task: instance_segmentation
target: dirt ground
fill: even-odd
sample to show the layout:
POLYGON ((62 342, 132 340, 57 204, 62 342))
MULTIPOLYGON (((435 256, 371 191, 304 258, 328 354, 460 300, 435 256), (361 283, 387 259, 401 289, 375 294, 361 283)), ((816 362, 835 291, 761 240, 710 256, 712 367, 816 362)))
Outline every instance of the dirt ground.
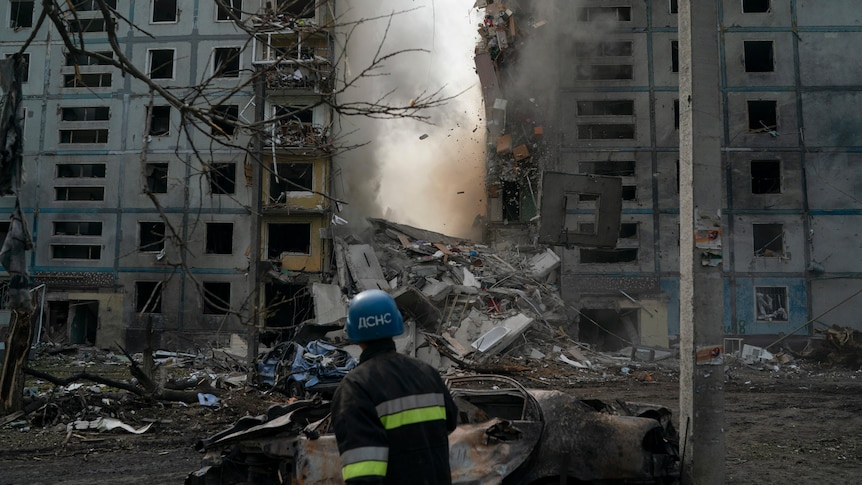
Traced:
MULTIPOLYGON (((56 404, 0 427, 0 485, 25 484, 181 484, 188 473, 199 468, 201 456, 194 448, 195 442, 233 424, 240 416, 261 414, 269 405, 286 401, 280 395, 264 395, 254 389, 236 389, 224 391, 219 409, 190 404, 127 400, 107 389, 99 399, 83 398, 83 391, 53 399, 56 404), (112 416, 136 428, 154 423, 147 432, 137 435, 119 431, 66 431, 65 424, 76 419, 69 414, 87 417, 112 416)), ((814 362, 797 360, 793 363, 749 365, 731 358, 725 363, 726 477, 727 484, 857 483, 862 475, 862 371, 823 367, 814 362)), ((533 368, 512 375, 528 387, 560 389, 580 398, 622 399, 662 404, 672 409, 678 420, 679 362, 671 358, 655 363, 624 363, 593 370, 579 370, 563 362, 546 359, 537 361, 521 358, 510 363, 533 368)), ((83 370, 91 373, 108 372, 120 379, 125 372, 124 366, 96 366, 60 361, 42 368, 47 372, 71 374, 83 370)), ((26 385, 43 390, 52 386, 30 379, 26 385)))

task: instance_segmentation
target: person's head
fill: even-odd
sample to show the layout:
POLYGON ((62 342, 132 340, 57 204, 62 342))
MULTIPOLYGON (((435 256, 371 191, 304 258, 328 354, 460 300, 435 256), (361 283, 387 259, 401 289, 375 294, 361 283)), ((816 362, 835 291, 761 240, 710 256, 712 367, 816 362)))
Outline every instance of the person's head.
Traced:
POLYGON ((393 298, 383 290, 366 290, 354 296, 350 303, 346 325, 347 340, 358 343, 362 343, 385 338, 390 338, 402 334, 404 330, 403 319, 393 298))

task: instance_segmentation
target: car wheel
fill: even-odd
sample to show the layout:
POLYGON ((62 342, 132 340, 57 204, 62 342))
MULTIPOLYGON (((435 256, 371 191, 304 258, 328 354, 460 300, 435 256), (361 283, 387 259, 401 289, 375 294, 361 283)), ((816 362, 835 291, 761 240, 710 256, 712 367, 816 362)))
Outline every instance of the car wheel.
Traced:
POLYGON ((288 385, 288 396, 294 398, 301 399, 305 398, 306 391, 302 383, 295 381, 290 381, 288 385))

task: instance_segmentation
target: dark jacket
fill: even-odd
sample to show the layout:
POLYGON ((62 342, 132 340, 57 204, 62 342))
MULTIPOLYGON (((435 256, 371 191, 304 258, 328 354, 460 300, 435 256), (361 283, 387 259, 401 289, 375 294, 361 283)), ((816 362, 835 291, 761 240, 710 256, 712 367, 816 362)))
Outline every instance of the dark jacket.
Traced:
POLYGON ((451 476, 449 464, 448 435, 457 426, 457 408, 439 373, 428 364, 396 352, 394 342, 388 338, 371 342, 361 355, 359 364, 341 382, 332 400, 332 422, 342 460, 342 474, 347 484, 371 483, 382 484, 451 484, 451 476))

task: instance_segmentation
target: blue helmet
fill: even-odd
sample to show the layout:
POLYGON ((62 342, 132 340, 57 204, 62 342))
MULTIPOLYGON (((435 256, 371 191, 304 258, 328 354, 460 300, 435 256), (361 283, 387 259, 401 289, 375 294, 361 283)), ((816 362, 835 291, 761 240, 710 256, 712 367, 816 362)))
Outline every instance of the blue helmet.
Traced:
POLYGON ((395 300, 387 292, 380 290, 366 290, 356 295, 350 303, 346 326, 347 339, 354 342, 364 342, 403 334, 404 329, 402 316, 397 307, 395 300))

